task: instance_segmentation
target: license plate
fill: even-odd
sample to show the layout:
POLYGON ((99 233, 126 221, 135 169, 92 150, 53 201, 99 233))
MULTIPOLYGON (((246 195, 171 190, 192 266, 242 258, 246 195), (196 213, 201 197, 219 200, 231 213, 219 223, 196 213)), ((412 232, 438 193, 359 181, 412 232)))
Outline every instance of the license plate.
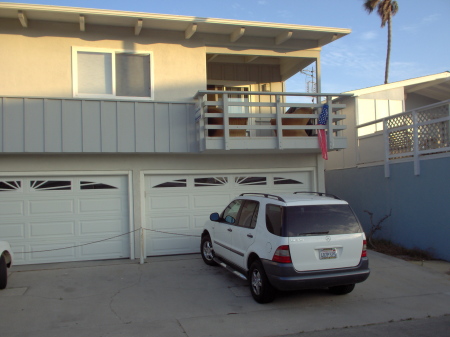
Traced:
POLYGON ((325 249, 320 249, 319 252, 319 258, 320 260, 325 259, 336 259, 337 257, 337 253, 336 248, 329 248, 325 249))

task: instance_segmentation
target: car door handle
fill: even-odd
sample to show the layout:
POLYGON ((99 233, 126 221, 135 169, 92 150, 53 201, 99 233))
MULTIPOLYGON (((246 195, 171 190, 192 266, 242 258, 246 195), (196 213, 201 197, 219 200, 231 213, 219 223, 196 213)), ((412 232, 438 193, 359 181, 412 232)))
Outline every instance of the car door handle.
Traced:
POLYGON ((247 237, 252 238, 253 238, 253 235, 251 234, 247 234, 247 237))
POLYGON ((230 228, 228 228, 227 231, 232 232, 232 229, 230 228))

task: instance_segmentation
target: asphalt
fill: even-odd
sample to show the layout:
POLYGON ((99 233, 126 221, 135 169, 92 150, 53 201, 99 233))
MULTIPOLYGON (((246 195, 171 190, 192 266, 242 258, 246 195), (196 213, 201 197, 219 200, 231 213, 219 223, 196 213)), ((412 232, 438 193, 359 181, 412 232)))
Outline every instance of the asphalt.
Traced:
POLYGON ((0 291, 0 329, 2 337, 104 336, 201 337, 212 336, 253 337, 285 336, 318 337, 349 336, 447 336, 450 329, 450 264, 443 262, 431 263, 425 262, 417 264, 369 251, 371 275, 367 281, 357 285, 352 293, 342 296, 333 295, 324 290, 315 290, 281 293, 272 304, 260 305, 252 299, 246 282, 219 267, 210 267, 204 264, 199 255, 189 255, 148 258, 145 264, 139 264, 139 260, 117 260, 51 264, 47 265, 14 266, 10 272, 7 289, 0 291))

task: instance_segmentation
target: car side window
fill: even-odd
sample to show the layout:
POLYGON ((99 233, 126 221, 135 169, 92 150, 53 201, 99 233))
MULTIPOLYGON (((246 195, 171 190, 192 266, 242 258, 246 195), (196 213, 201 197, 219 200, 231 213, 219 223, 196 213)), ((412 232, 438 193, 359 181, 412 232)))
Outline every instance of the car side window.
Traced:
POLYGON ((257 215, 259 207, 259 202, 252 200, 246 200, 241 209, 241 212, 239 217, 239 221, 238 225, 242 227, 251 228, 255 228, 256 225, 257 215))
POLYGON ((226 222, 232 224, 234 224, 238 217, 239 211, 243 202, 243 200, 237 199, 239 200, 235 200, 229 204, 223 212, 221 218, 226 222))
POLYGON ((275 235, 280 236, 282 235, 282 225, 283 207, 276 205, 271 204, 267 204, 266 207, 266 224, 267 230, 271 233, 275 235))

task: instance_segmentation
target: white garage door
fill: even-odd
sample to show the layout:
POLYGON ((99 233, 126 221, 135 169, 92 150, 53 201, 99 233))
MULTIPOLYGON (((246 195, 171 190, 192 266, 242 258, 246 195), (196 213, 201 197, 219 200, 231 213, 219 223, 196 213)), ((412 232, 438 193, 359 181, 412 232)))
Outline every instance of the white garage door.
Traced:
POLYGON ((145 209, 146 213, 146 250, 147 256, 192 253, 199 251, 200 235, 204 224, 212 212, 221 212, 233 198, 244 192, 255 192, 276 193, 313 190, 313 171, 291 173, 250 174, 182 175, 149 175, 145 177, 146 199, 145 209))
POLYGON ((129 231, 128 208, 128 194, 127 177, 123 176, 100 177, 96 176, 70 177, 16 177, 0 178, 0 239, 9 241, 13 250, 16 264, 29 264, 102 259, 129 257, 129 235, 126 235, 92 244, 86 244, 120 235, 129 231))

